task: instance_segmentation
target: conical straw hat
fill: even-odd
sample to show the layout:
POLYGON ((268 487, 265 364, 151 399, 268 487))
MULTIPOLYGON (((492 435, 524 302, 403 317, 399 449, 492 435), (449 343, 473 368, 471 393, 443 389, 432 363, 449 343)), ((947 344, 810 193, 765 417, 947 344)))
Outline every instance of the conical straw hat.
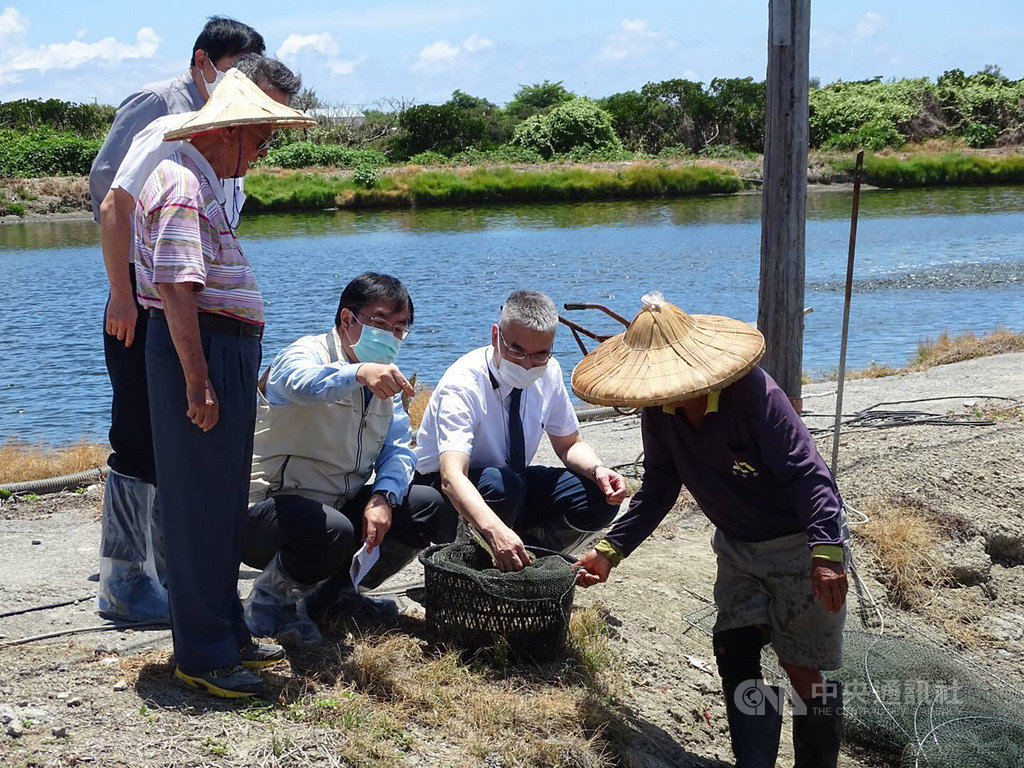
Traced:
POLYGON ((689 315, 656 293, 643 296, 644 306, 623 333, 606 340, 585 356, 571 374, 572 391, 583 400, 593 404, 626 407, 662 405, 694 398, 734 382, 750 371, 764 353, 765 343, 760 332, 744 322, 726 317, 710 315, 689 315))
POLYGON ((251 80, 236 69, 229 69, 210 98, 202 108, 184 120, 180 126, 173 128, 165 133, 164 140, 168 141, 189 138, 195 135, 217 129, 245 125, 272 125, 275 129, 316 126, 316 120, 300 111, 279 103, 266 94, 251 80))

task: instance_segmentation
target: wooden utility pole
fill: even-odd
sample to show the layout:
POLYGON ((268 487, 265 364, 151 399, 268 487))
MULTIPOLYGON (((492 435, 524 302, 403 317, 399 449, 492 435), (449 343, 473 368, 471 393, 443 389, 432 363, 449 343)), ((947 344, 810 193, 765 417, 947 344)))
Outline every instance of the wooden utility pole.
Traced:
POLYGON ((799 401, 802 394, 802 364, 805 263, 805 228, 808 140, 809 136, 808 107, 810 0, 769 0, 768 58, 766 84, 766 134, 765 139, 758 325, 766 340, 766 353, 762 365, 792 400, 799 401))

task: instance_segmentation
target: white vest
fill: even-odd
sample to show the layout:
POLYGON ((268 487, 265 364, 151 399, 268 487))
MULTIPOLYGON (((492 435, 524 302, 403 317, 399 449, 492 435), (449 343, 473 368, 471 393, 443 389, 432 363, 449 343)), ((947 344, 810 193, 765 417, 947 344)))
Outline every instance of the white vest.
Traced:
MULTIPOLYGON (((365 404, 363 387, 354 387, 337 400, 312 404, 271 405, 265 395, 265 384, 269 370, 261 379, 257 394, 257 413, 249 501, 254 503, 279 494, 296 494, 339 509, 361 489, 371 476, 392 419, 393 400, 373 397, 365 404)), ((332 330, 324 335, 305 337, 298 342, 316 348, 328 362, 348 361, 336 332, 332 330)))

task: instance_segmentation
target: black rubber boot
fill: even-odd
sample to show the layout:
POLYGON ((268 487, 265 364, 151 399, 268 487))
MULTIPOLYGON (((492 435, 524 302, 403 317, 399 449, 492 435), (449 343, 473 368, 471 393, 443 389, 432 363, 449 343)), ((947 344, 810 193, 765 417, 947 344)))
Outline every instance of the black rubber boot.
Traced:
POLYGON ((778 687, 766 685, 762 680, 751 680, 739 685, 725 685, 724 690, 731 741, 737 768, 774 768, 778 754, 782 720, 781 707, 783 694, 778 687))
POLYGON ((807 710, 807 714, 795 714, 793 720, 794 768, 837 768, 842 732, 842 683, 835 681, 826 681, 826 693, 811 700, 804 700, 807 710))

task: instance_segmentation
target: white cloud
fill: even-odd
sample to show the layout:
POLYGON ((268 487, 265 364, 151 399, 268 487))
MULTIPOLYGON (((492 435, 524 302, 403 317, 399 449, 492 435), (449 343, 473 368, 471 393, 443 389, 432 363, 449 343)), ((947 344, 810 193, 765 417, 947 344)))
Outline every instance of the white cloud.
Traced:
POLYGON ((849 52, 851 44, 858 44, 862 45, 870 41, 877 41, 890 26, 887 20, 880 14, 873 12, 866 12, 855 22, 846 26, 834 26, 819 28, 811 28, 811 39, 812 51, 820 51, 827 54, 833 51, 849 52))
POLYGON ((463 42, 463 47, 467 52, 474 53, 480 51, 489 49, 494 47, 494 42, 487 38, 482 37, 474 33, 463 42))
POLYGON ((608 35, 598 55, 602 59, 613 61, 620 61, 674 48, 678 44, 667 33, 651 30, 648 22, 643 19, 623 19, 618 29, 608 35))
POLYGON ((455 45, 444 39, 438 40, 424 47, 419 53, 417 60, 412 67, 414 71, 433 73, 454 69, 461 66, 470 58, 495 47, 495 43, 491 40, 474 33, 464 40, 461 45, 455 45))
POLYGON ((317 33, 307 35, 291 34, 286 38, 277 51, 278 58, 296 60, 304 51, 319 54, 324 57, 322 62, 334 76, 344 76, 351 75, 359 65, 366 60, 364 56, 360 56, 355 59, 344 59, 339 56, 340 46, 330 33, 317 33))
POLYGON ((282 59, 295 57, 301 50, 310 49, 326 55, 337 55, 340 49, 337 43, 329 33, 305 35, 292 34, 287 37, 277 51, 277 57, 282 59))
POLYGON ((137 31, 135 42, 119 41, 112 37, 107 37, 93 43, 83 42, 81 31, 75 40, 32 47, 27 45, 28 19, 15 8, 7 7, 0 14, 0 40, 4 44, 0 48, 0 82, 13 83, 19 82, 24 74, 32 72, 45 73, 51 70, 68 70, 92 63, 117 63, 129 59, 150 59, 155 57, 162 40, 151 27, 143 27, 137 31))
POLYGON ((858 21, 855 27, 854 34, 855 38, 863 40, 873 37, 887 28, 888 25, 886 21, 880 14, 872 12, 867 12, 858 21))
POLYGON ((0 14, 0 39, 10 36, 23 34, 28 29, 28 21, 20 12, 17 8, 11 7, 6 7, 0 14))

